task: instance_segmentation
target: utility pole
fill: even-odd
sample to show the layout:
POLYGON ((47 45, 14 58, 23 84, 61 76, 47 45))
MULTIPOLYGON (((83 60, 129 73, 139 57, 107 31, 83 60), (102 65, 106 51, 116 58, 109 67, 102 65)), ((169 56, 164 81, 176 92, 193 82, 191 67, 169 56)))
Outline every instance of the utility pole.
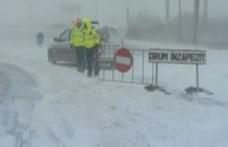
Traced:
POLYGON ((169 20, 170 16, 170 0, 166 0, 166 20, 169 20))
POLYGON ((203 15, 203 26, 204 26, 203 30, 204 40, 206 44, 208 41, 208 0, 204 0, 204 4, 203 15))
POLYGON ((200 4, 200 0, 194 0, 194 29, 193 34, 194 32, 193 37, 193 43, 195 46, 198 42, 198 34, 199 20, 199 12, 200 4))
POLYGON ((127 19, 126 17, 127 23, 127 27, 129 27, 130 23, 130 16, 129 5, 127 3, 126 10, 126 15, 127 19))
POLYGON ((182 35, 182 0, 179 0, 179 8, 178 15, 179 13, 178 18, 178 37, 179 41, 181 41, 182 35))
POLYGON ((124 18, 125 16, 124 20, 126 20, 125 24, 126 26, 126 31, 128 31, 130 23, 130 11, 129 4, 129 0, 125 0, 124 6, 125 6, 124 10, 126 14, 125 14, 124 18))
POLYGON ((204 24, 208 25, 207 24, 208 18, 208 0, 204 0, 204 13, 203 11, 204 15, 203 13, 204 17, 203 15, 204 19, 204 24))

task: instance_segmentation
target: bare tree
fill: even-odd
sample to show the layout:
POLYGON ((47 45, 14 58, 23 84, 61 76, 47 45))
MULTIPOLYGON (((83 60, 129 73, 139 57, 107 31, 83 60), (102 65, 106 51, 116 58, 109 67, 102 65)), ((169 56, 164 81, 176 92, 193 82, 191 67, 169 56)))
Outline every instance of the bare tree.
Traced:
POLYGON ((199 12, 200 4, 200 0, 194 0, 194 30, 193 34, 194 32, 193 37, 193 44, 197 44, 198 42, 198 34, 199 20, 199 12))
POLYGON ((178 36, 179 42, 181 40, 182 36, 182 0, 179 0, 179 10, 178 14, 179 12, 178 19, 178 36))
POLYGON ((169 20, 170 16, 170 0, 166 0, 166 20, 169 20))

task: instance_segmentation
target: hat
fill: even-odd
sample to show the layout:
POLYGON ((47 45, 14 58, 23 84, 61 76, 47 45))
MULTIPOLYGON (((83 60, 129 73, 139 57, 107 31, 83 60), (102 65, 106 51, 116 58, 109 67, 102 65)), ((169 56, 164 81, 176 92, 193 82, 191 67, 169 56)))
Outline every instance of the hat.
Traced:
POLYGON ((76 25, 80 25, 81 21, 80 18, 78 18, 72 21, 72 23, 76 25))

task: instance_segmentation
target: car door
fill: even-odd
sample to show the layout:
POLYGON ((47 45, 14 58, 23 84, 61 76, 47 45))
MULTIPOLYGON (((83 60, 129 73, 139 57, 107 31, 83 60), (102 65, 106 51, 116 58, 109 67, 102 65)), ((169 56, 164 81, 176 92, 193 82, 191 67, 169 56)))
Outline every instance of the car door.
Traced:
POLYGON ((70 62, 75 63, 76 59, 76 55, 75 50, 71 48, 70 41, 71 29, 66 29, 65 31, 61 33, 58 39, 56 46, 58 54, 58 60, 61 61, 66 62, 70 62))

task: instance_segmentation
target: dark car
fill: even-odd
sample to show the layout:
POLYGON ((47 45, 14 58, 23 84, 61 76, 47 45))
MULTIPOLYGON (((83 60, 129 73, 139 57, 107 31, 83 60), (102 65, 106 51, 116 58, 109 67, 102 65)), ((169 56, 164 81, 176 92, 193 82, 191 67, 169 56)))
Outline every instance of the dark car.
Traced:
MULTIPOLYGON (((65 63, 70 64, 77 65, 76 54, 75 50, 71 48, 70 42, 71 30, 72 29, 65 29, 57 38, 56 36, 53 40, 53 43, 50 44, 48 48, 48 61, 51 63, 56 64, 65 63)), ((103 67, 108 68, 112 68, 114 51, 119 47, 120 47, 120 45, 113 43, 110 39, 111 32, 115 32, 117 31, 113 31, 113 28, 103 27, 102 28, 98 30, 98 32, 101 36, 102 40, 102 44, 99 50, 100 56, 100 57, 98 60, 99 63, 101 68, 103 67)))

